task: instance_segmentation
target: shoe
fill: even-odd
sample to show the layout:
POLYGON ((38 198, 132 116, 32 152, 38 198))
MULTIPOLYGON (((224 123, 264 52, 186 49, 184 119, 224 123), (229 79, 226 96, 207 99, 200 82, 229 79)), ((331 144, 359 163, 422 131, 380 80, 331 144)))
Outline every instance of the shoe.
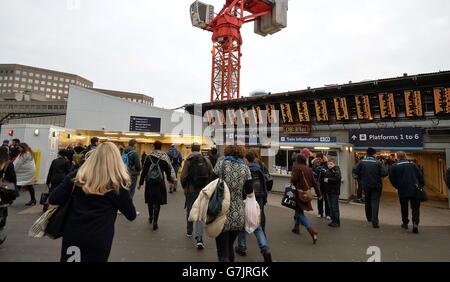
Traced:
POLYGON ((340 227, 340 224, 335 223, 331 222, 333 223, 328 224, 329 227, 338 228, 340 227))
POLYGON ((136 215, 139 216, 140 214, 140 212, 138 211, 136 211, 136 215))
POLYGON ((414 234, 418 234, 419 233, 418 226, 419 225, 413 225, 413 232, 414 234))
POLYGON ((193 235, 188 233, 185 235, 189 238, 192 238, 193 235))
POLYGON ((241 249, 241 248, 237 246, 235 247, 235 251, 238 255, 242 256, 246 256, 247 254, 246 255, 246 250, 241 249))
POLYGON ((327 221, 328 220, 331 220, 331 217, 330 216, 326 216, 327 221))
POLYGON ((156 223, 153 224, 153 228, 154 232, 156 230, 158 230, 158 224, 156 223))
POLYGON ((408 224, 404 224, 404 222, 401 226, 401 228, 406 229, 407 231, 408 227, 408 224))
POLYGON ((31 201, 25 204, 27 206, 35 206, 36 205, 36 201, 31 201))
POLYGON ((269 252, 267 252, 263 254, 264 260, 264 262, 269 263, 267 262, 272 262, 272 260, 271 253, 269 252))
POLYGON ((171 190, 169 190, 169 193, 172 194, 174 192, 171 190))
POLYGON ((310 234, 313 241, 313 244, 317 244, 316 243, 318 239, 318 235, 317 237, 318 234, 317 231, 313 228, 312 227, 307 229, 310 234))
POLYGON ((204 248, 204 244, 202 240, 201 239, 197 239, 196 245, 198 250, 203 250, 204 248))
POLYGON ((318 214, 317 217, 318 218, 323 218, 323 215, 318 214))
POLYGON ((372 224, 373 228, 377 229, 380 228, 379 224, 374 223, 372 224))
POLYGON ((300 232, 300 228, 299 224, 295 224, 293 229, 292 230, 292 231, 294 234, 298 234, 299 236, 300 232))
POLYGON ((0 245, 2 245, 5 241, 7 237, 5 234, 3 238, 0 237, 0 245))

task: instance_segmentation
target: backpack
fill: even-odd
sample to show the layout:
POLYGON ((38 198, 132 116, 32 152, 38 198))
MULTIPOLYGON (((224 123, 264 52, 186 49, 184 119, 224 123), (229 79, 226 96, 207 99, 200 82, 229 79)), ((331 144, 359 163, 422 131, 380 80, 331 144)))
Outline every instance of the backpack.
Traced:
POLYGON ((150 158, 151 164, 148 172, 146 178, 146 183, 149 184, 158 184, 164 181, 163 177, 159 164, 160 158, 155 164, 153 161, 151 157, 149 155, 148 158, 150 158))
POLYGON ((170 155, 169 156, 169 157, 171 161, 171 163, 173 167, 179 165, 181 161, 179 157, 178 151, 172 151, 170 155))
POLYGON ((263 175, 259 169, 254 168, 250 168, 251 176, 253 181, 252 182, 252 187, 255 194, 255 196, 263 196, 265 195, 264 182, 265 180, 263 175))
POLYGON ((123 153, 122 155, 122 159, 125 165, 125 166, 129 168, 129 155, 130 151, 129 153, 123 153))
POLYGON ((205 158, 200 154, 191 157, 190 160, 190 165, 189 172, 191 183, 195 189, 203 188, 209 183, 210 177, 210 170, 207 162, 205 158))

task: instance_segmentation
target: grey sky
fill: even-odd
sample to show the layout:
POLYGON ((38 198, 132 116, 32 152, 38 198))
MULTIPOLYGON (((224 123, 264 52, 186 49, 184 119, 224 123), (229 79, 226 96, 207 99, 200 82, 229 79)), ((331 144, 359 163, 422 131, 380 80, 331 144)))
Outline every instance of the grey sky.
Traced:
MULTIPOLYGON (((66 4, 77 0, 0 0, 0 63, 18 63, 75 73, 94 81, 95 87, 144 93, 155 97, 157 106, 171 108, 194 102, 208 102, 210 96, 211 34, 191 26, 189 14, 190 0, 80 0, 80 9, 70 10, 66 4)), ((244 40, 242 64, 241 94, 246 95, 254 89, 262 89, 272 92, 290 91, 329 84, 399 76, 405 72, 412 74, 450 69, 450 0, 316 0, 312 1, 292 0, 289 7, 288 28, 277 34, 263 38, 253 34, 253 24, 246 26, 242 31, 244 40)), ((226 0, 203 0, 215 6, 217 12, 226 0)))

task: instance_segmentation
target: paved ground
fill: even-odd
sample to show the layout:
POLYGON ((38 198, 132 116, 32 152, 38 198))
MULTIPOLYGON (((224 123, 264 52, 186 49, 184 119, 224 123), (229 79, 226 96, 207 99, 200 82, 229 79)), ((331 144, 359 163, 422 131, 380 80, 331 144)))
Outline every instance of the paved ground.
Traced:
MULTIPOLYGON (((274 261, 366 261, 369 256, 365 254, 369 246, 376 246, 380 248, 382 261, 450 261, 450 210, 427 207, 422 208, 422 222, 419 236, 400 228, 400 214, 398 202, 392 197, 384 199, 380 214, 381 228, 376 230, 364 221, 364 206, 354 204, 341 204, 342 224, 341 229, 332 229, 327 226, 326 220, 318 219, 312 214, 308 215, 314 225, 319 231, 319 240, 317 245, 313 245, 305 229, 301 230, 301 236, 295 235, 290 231, 293 223, 291 211, 279 205, 281 195, 271 195, 266 209, 267 219, 267 231, 274 261)), ((196 261, 215 262, 216 258, 215 242, 209 238, 205 239, 206 249, 198 252, 194 247, 194 240, 185 237, 184 209, 183 211, 184 197, 180 191, 169 196, 169 205, 162 207, 158 231, 153 231, 147 221, 147 213, 143 198, 143 192, 139 191, 136 195, 135 202, 141 214, 134 222, 128 222, 120 215, 116 224, 116 232, 110 261, 158 261, 166 262, 179 261, 183 262, 196 261)), ((8 240, 0 247, 0 261, 58 261, 61 241, 57 240, 28 238, 27 233, 30 226, 40 215, 41 206, 28 208, 23 205, 29 200, 27 193, 23 193, 10 209, 7 225, 8 240)), ((248 255, 244 257, 237 257, 237 261, 257 262, 262 260, 254 236, 248 236, 248 255)))

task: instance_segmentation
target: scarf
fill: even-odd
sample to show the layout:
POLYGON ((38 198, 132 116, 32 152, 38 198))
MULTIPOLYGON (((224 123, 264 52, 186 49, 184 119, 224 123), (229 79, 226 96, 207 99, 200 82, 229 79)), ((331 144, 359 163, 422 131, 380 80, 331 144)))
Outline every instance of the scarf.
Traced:
POLYGON ((151 156, 153 156, 166 162, 168 162, 167 163, 171 169, 171 175, 172 179, 176 179, 175 171, 174 170, 172 166, 171 160, 170 159, 166 153, 158 150, 154 150, 150 155, 151 156))

